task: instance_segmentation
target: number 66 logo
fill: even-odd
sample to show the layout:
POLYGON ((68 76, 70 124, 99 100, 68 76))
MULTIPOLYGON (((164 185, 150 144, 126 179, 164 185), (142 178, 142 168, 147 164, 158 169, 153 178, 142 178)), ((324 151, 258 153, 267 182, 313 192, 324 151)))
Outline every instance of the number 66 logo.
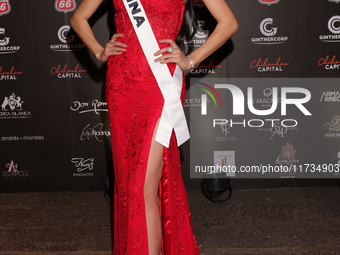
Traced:
POLYGON ((9 13, 11 9, 9 2, 9 0, 0 0, 0 16, 4 15, 9 13))
POLYGON ((75 0, 56 0, 55 3, 55 9, 60 12, 64 12, 66 14, 68 12, 74 11, 76 8, 76 4, 75 0))

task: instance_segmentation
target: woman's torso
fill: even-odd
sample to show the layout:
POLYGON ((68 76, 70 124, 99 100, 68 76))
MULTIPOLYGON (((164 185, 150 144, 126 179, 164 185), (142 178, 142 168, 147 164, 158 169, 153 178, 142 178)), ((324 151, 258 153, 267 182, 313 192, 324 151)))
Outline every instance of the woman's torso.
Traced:
MULTIPOLYGON (((108 62, 108 77, 112 83, 118 83, 125 82, 134 84, 145 83, 145 82, 150 83, 150 79, 155 82, 153 76, 138 40, 122 0, 113 0, 115 9, 115 19, 116 33, 121 33, 125 35, 117 40, 127 44, 126 51, 117 56, 111 56, 108 62)), ((157 41, 161 39, 170 39, 174 40, 177 36, 181 26, 182 19, 184 8, 183 0, 141 0, 145 12, 147 16, 157 41)), ((171 73, 173 73, 176 64, 168 64, 171 73)), ((159 43, 160 49, 169 45, 167 44, 163 44, 159 43)))

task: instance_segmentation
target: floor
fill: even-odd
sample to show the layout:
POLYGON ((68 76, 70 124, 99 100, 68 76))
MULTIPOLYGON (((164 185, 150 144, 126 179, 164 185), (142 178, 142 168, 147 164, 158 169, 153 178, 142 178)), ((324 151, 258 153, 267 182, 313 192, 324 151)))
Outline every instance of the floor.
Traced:
MULTIPOLYGON (((195 235, 202 255, 333 255, 340 255, 340 187, 314 187, 234 190, 230 200, 214 204, 204 197, 199 190, 188 191, 188 197, 192 214, 195 235)), ((104 197, 104 192, 51 192, 49 193, 20 193, 0 194, 0 255, 63 255, 69 254, 84 255, 111 255, 111 206, 104 197)))

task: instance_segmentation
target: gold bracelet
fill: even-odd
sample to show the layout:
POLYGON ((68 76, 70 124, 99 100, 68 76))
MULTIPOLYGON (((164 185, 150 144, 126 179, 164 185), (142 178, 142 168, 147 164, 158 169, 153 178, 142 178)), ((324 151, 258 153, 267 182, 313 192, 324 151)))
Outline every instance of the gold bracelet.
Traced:
POLYGON ((192 69, 194 69, 194 66, 191 58, 189 54, 187 56, 189 59, 191 66, 192 69))

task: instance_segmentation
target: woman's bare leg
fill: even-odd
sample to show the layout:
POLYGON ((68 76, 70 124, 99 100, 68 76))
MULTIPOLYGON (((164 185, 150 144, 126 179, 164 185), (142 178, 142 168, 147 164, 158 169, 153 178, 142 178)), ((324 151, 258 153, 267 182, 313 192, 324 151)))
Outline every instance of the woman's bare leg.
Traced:
POLYGON ((158 189, 160 180, 162 175, 163 161, 163 145, 162 145, 155 141, 156 130, 158 129, 159 119, 153 134, 147 166, 144 187, 145 213, 146 212, 147 229, 148 239, 149 255, 160 255, 161 250, 162 236, 162 230, 159 207, 158 200, 158 189))

